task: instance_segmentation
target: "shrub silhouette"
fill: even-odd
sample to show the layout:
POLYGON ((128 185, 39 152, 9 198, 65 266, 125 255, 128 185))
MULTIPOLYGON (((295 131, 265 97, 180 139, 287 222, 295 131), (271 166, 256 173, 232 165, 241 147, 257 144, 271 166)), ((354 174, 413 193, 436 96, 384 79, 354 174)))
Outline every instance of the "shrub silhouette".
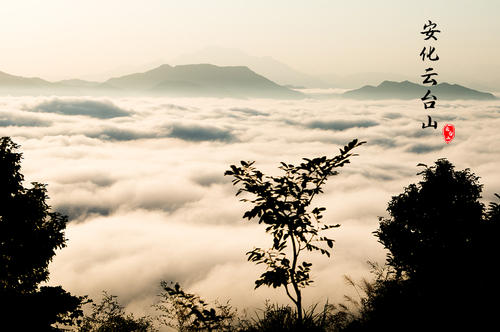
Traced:
POLYGON ((72 296, 60 287, 38 287, 41 282, 48 280, 49 276, 48 265, 55 254, 55 250, 65 246, 64 231, 68 218, 56 212, 52 212, 46 202, 48 198, 45 184, 32 183, 32 188, 24 188, 23 183, 24 178, 20 171, 20 163, 22 155, 16 151, 19 147, 8 137, 1 137, 0 142, 0 301, 0 316, 2 323, 6 326, 18 326, 17 330, 34 330, 38 331, 57 330, 52 324, 69 324, 76 321, 82 314, 80 307, 85 298, 72 296))
POLYGON ((265 308, 260 313, 256 313, 256 318, 249 318, 240 319, 237 331, 242 332, 286 332, 299 331, 322 332, 338 331, 337 327, 339 324, 338 317, 339 319, 338 311, 334 305, 326 303, 321 311, 316 311, 317 305, 311 306, 308 310, 304 310, 304 315, 299 325, 297 312, 293 308, 287 305, 285 306, 266 302, 265 308))
POLYGON ((101 302, 98 304, 92 303, 92 312, 84 317, 81 325, 79 329, 80 332, 151 332, 156 331, 153 325, 151 318, 146 316, 144 317, 136 318, 131 314, 126 315, 122 307, 119 303, 116 296, 103 292, 103 296, 101 302))
POLYGON ((281 163, 280 169, 286 173, 281 176, 266 176, 253 166, 254 162, 241 161, 241 167, 231 165, 224 175, 234 176, 233 185, 241 184, 241 188, 237 191, 236 195, 246 192, 257 197, 251 200, 245 199, 240 200, 253 203, 253 208, 247 211, 242 217, 250 220, 258 217, 258 222, 266 224, 266 229, 273 237, 273 244, 271 248, 266 250, 257 248, 247 252, 248 260, 266 266, 266 270, 255 283, 257 288, 263 285, 275 287, 284 287, 286 293, 297 308, 298 324, 302 323, 303 314, 301 289, 311 284, 310 271, 312 264, 305 261, 300 262, 300 254, 304 251, 317 251, 330 257, 329 249, 333 247, 333 240, 325 236, 320 236, 321 231, 339 227, 339 225, 321 224, 322 212, 326 208, 320 207, 309 208, 314 196, 322 192, 322 186, 329 177, 338 174, 337 169, 349 163, 349 157, 353 156, 351 150, 365 143, 355 139, 339 151, 340 155, 330 158, 324 157, 309 159, 297 166, 290 164, 281 163), (291 245, 291 255, 287 255, 286 250, 291 245))
POLYGON ((199 331, 234 331, 233 320, 236 313, 228 303, 224 305, 216 303, 215 307, 210 307, 208 303, 200 298, 198 295, 188 293, 181 289, 178 283, 174 284, 161 281, 161 287, 165 291, 159 295, 162 299, 159 303, 155 305, 156 309, 163 312, 159 319, 162 324, 172 327, 182 332, 199 331))

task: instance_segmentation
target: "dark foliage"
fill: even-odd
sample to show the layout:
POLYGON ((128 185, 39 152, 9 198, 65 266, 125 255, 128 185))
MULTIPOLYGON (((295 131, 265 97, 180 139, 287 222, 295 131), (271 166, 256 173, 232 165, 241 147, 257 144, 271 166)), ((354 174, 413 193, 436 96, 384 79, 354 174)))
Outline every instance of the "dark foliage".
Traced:
POLYGON ((163 299, 154 307, 163 313, 159 318, 162 324, 172 327, 182 332, 201 331, 234 331, 233 320, 236 313, 228 303, 224 305, 217 303, 212 307, 204 300, 197 295, 188 293, 181 289, 178 283, 174 284, 161 281, 161 287, 165 291, 159 295, 163 299))
POLYGON ((468 170, 455 171, 453 165, 445 159, 441 159, 420 173, 424 179, 416 185, 412 184, 401 194, 392 198, 388 208, 390 218, 380 218, 380 228, 374 233, 389 252, 386 267, 389 273, 384 276, 378 275, 370 290, 363 299, 359 317, 350 323, 345 331, 417 331, 486 330, 494 330, 498 328, 495 305, 490 302, 498 298, 499 290, 495 265, 498 260, 499 213, 500 206, 492 202, 487 210, 479 200, 482 188, 478 182, 479 178, 468 170))
POLYGON ((413 184, 405 188, 405 192, 392 198, 387 210, 392 218, 386 219, 381 218, 380 226, 376 234, 382 244, 389 250, 388 263, 400 274, 407 274, 409 278, 424 278, 434 274, 439 270, 451 271, 463 259, 465 255, 469 255, 477 239, 474 237, 482 223, 482 218, 484 206, 479 202, 482 186, 478 182, 478 178, 468 170, 460 171, 454 171, 453 165, 445 159, 436 161, 436 166, 427 168, 422 172, 423 180, 417 185, 413 184))
POLYGON ((39 331, 52 330, 51 325, 55 323, 64 324, 75 322, 82 314, 80 307, 85 298, 72 296, 60 287, 44 287, 38 288, 39 283, 48 280, 48 265, 54 255, 56 249, 65 247, 64 231, 67 221, 66 217, 56 212, 52 212, 46 202, 48 198, 45 184, 32 183, 32 188, 24 188, 23 183, 24 178, 20 171, 21 154, 15 151, 19 148, 9 137, 2 137, 0 141, 0 316, 2 323, 6 325, 19 326, 19 330, 27 330, 31 329, 39 331))
POLYGON ((316 311, 317 304, 304 311, 304 315, 301 321, 299 321, 297 313, 292 307, 266 303, 265 308, 253 318, 247 319, 248 318, 240 319, 237 331, 242 332, 296 332, 300 331, 321 332, 333 332, 338 331, 337 326, 340 326, 338 311, 334 305, 326 303, 322 311, 316 311))
POLYGON ((339 155, 332 158, 323 157, 311 159, 304 158, 305 162, 297 166, 290 164, 282 163, 280 169, 286 173, 281 176, 266 176, 253 166, 254 162, 241 161, 241 167, 233 165, 224 174, 234 177, 233 185, 241 184, 241 188, 237 191, 236 196, 244 192, 257 196, 253 199, 241 199, 242 201, 253 203, 253 208, 244 213, 243 218, 251 219, 257 218, 258 222, 266 224, 266 231, 273 236, 273 246, 269 249, 256 248, 247 253, 249 261, 266 265, 266 270, 255 283, 257 288, 263 285, 275 287, 284 287, 288 296, 297 307, 298 320, 301 321, 303 314, 301 289, 311 284, 310 271, 312 263, 298 260, 302 251, 318 251, 322 254, 329 256, 334 240, 325 236, 321 236, 319 232, 338 227, 340 225, 322 224, 322 214, 324 207, 309 208, 315 195, 322 193, 322 188, 327 178, 338 174, 337 169, 349 163, 349 157, 353 156, 351 150, 365 143, 355 139, 342 149, 339 155), (287 248, 291 247, 291 255, 287 255, 287 248))

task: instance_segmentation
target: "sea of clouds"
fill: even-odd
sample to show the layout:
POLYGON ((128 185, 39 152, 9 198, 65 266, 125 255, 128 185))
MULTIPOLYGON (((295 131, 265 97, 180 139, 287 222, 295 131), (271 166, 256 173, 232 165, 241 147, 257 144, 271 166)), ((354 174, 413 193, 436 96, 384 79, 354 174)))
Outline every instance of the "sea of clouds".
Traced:
POLYGON ((373 235, 391 197, 403 192, 405 186, 420 180, 418 162, 430 165, 439 158, 446 157, 459 169, 470 168, 484 183, 483 199, 485 203, 494 199, 493 192, 500 192, 500 102, 456 101, 440 102, 435 110, 426 112, 417 100, 355 101, 341 99, 267 100, 155 98, 108 98, 0 97, 0 130, 2 136, 10 136, 20 145, 23 156, 22 171, 28 184, 33 181, 47 183, 51 207, 71 218, 66 233, 67 247, 58 251, 50 267, 50 284, 62 286, 73 293, 99 299, 102 289, 116 295, 128 310, 139 314, 155 312, 150 306, 157 301, 160 280, 177 281, 187 289, 209 300, 230 301, 237 308, 261 308, 266 298, 283 303, 289 302, 281 289, 254 288, 254 282, 262 271, 261 267, 246 261, 245 253, 255 246, 268 247, 271 242, 262 225, 242 220, 242 214, 251 207, 234 196, 236 191, 224 171, 241 160, 256 160, 256 166, 266 174, 279 175, 279 162, 299 164, 302 157, 335 156, 343 146, 354 138, 367 141, 339 174, 328 181, 324 193, 316 198, 316 205, 326 207, 325 222, 342 224, 329 234, 336 240, 332 258, 318 255, 311 257, 313 285, 304 291, 306 305, 325 301, 341 303, 343 295, 353 293, 342 277, 345 273, 355 278, 370 277, 367 260, 383 263, 386 253, 373 235), (447 122, 456 126, 456 138, 447 146, 439 130, 447 122), (439 129, 421 129, 421 122, 426 120, 429 112, 439 124, 439 129))

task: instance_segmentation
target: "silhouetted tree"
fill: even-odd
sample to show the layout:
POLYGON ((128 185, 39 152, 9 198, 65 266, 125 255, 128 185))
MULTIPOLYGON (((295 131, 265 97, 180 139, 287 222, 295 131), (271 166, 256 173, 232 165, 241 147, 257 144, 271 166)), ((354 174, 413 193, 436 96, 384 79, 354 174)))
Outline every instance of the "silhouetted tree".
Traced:
POLYGON ((453 165, 446 159, 438 159, 433 167, 425 167, 421 174, 424 180, 406 187, 404 193, 393 197, 388 206, 389 218, 380 218, 380 228, 374 233, 388 251, 387 266, 390 274, 384 278, 378 276, 372 286, 371 290, 363 300, 360 317, 348 325, 347 331, 377 331, 421 331, 482 330, 486 325, 490 329, 496 330, 496 305, 491 305, 491 300, 498 301, 499 289, 495 265, 498 260, 499 213, 500 209, 497 203, 491 203, 488 211, 480 201, 482 186, 475 175, 468 169, 456 172, 453 165))
POLYGON ((123 307, 119 303, 116 296, 107 294, 106 292, 103 292, 103 296, 101 302, 98 304, 92 303, 92 312, 84 317, 81 325, 79 329, 80 332, 151 332, 156 331, 153 325, 151 318, 146 316, 137 318, 135 318, 133 314, 125 314, 123 307))
POLYGON ((77 320, 83 314, 80 308, 84 298, 73 296, 59 287, 44 287, 38 288, 38 284, 49 279, 48 265, 54 255, 56 249, 64 247, 65 243, 64 231, 67 221, 66 217, 56 212, 52 212, 46 202, 48 198, 45 184, 32 183, 32 188, 24 188, 23 183, 24 178, 20 171, 21 154, 17 152, 18 146, 8 137, 2 137, 0 141, 0 310, 1 324, 19 326, 18 330, 31 330, 42 331, 54 329, 50 326, 55 323, 68 324, 77 320))
POLYGON ((411 278, 434 276, 437 270, 443 269, 450 271, 470 252, 475 243, 474 235, 482 222, 484 206, 479 200, 482 188, 478 182, 478 178, 467 169, 462 171, 455 171, 453 165, 445 159, 439 159, 434 167, 428 167, 421 173, 423 180, 418 185, 412 184, 405 189, 404 193, 392 198, 387 209, 391 217, 387 219, 381 218, 380 227, 375 233, 381 243, 389 250, 388 263, 400 274, 406 274, 411 278))
POLYGON ((351 150, 365 143, 355 139, 342 149, 340 149, 340 155, 330 158, 324 157, 309 159, 297 166, 290 164, 282 163, 280 169, 286 173, 281 176, 266 176, 253 166, 254 162, 241 161, 241 167, 231 165, 224 175, 234 176, 233 185, 242 184, 236 195, 246 192, 257 197, 253 199, 240 199, 245 202, 250 202, 255 206, 242 216, 247 219, 258 218, 258 222, 267 225, 266 229, 273 237, 273 246, 267 250, 256 248, 247 253, 249 261, 266 265, 266 270, 255 283, 257 288, 263 285, 278 287, 284 287, 287 295, 297 307, 298 323, 301 324, 303 315, 301 289, 309 285, 312 281, 310 277, 311 262, 300 261, 300 254, 304 251, 317 251, 330 257, 329 249, 333 247, 333 240, 325 236, 320 236, 321 231, 340 226, 321 223, 323 207, 309 208, 315 195, 321 193, 321 189, 328 177, 338 174, 337 169, 349 163, 349 157, 353 156, 351 150), (291 255, 287 255, 287 248, 291 244, 291 255))

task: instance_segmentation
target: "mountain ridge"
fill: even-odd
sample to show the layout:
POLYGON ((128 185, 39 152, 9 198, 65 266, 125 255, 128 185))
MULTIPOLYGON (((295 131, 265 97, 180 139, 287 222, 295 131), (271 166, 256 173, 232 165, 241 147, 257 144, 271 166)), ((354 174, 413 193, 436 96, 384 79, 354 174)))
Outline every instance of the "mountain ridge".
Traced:
POLYGON ((452 100, 461 99, 484 100, 492 100, 497 99, 493 94, 468 88, 458 84, 452 84, 445 82, 430 87, 411 82, 407 80, 399 82, 385 80, 377 86, 366 85, 358 89, 350 90, 343 93, 342 96, 346 98, 357 99, 419 99, 423 97, 429 89, 437 99, 452 100))
POLYGON ((256 73, 245 66, 217 66, 210 64, 195 64, 172 66, 165 64, 141 73, 134 73, 117 77, 113 77, 101 83, 75 79, 53 82, 46 81, 39 78, 29 78, 11 75, 0 71, 0 93, 7 93, 16 95, 28 93, 43 94, 95 94, 100 95, 108 93, 112 94, 168 96, 197 96, 234 97, 240 98, 253 97, 294 99, 306 97, 302 93, 277 84, 263 76, 256 73))
POLYGON ((94 95, 98 96, 111 95, 125 95, 211 97, 228 97, 243 98, 252 97, 292 99, 309 97, 316 98, 322 98, 341 97, 355 99, 414 99, 423 97, 428 89, 439 99, 459 99, 490 100, 497 99, 493 94, 472 89, 457 84, 443 83, 428 87, 405 80, 400 82, 385 80, 376 86, 366 85, 360 88, 347 91, 339 95, 302 93, 286 86, 282 86, 244 66, 218 66, 206 63, 170 66, 169 64, 163 64, 155 68, 142 72, 129 74, 110 78, 102 82, 73 79, 52 82, 36 77, 25 77, 13 75, 0 71, 0 95, 94 95))

